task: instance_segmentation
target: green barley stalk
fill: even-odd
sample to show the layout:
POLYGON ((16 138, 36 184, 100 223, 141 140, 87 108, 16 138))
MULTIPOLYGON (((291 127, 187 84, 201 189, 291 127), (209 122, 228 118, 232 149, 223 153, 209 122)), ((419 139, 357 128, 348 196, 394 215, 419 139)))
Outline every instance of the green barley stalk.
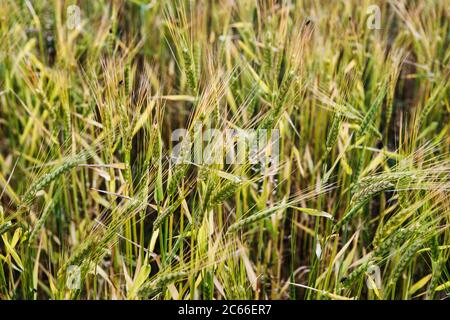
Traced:
POLYGON ((357 138, 360 137, 364 136, 366 134, 369 127, 372 123, 375 117, 377 112, 382 104, 383 101, 387 90, 386 89, 386 81, 384 81, 380 86, 379 92, 360 124, 360 127, 357 133, 357 138))
POLYGON ((272 58, 273 54, 272 43, 272 36, 270 31, 266 31, 265 37, 264 41, 265 43, 263 51, 264 61, 264 65, 266 69, 267 75, 271 74, 272 68, 272 58))
POLYGON ((343 282, 344 287, 348 288, 349 287, 355 282, 361 278, 361 276, 363 276, 368 269, 370 265, 370 262, 366 262, 362 264, 349 274, 348 277, 345 278, 343 282))
POLYGON ((208 204, 208 208, 216 206, 221 204, 230 197, 235 194, 236 190, 240 187, 241 183, 238 182, 228 181, 225 184, 214 192, 213 193, 208 204))
POLYGON ((387 239, 383 239, 382 243, 377 243, 374 239, 374 245, 376 248, 374 254, 375 257, 381 257, 392 249, 397 247, 402 244, 410 238, 417 234, 418 230, 415 226, 411 228, 403 228, 399 229, 396 233, 391 234, 387 239))
POLYGON ((197 92, 197 78, 195 72, 196 68, 190 52, 188 48, 184 47, 182 50, 183 60, 184 58, 185 71, 189 86, 190 86, 191 90, 195 93, 197 92))
POLYGON ((87 257, 89 256, 98 249, 96 240, 92 238, 88 238, 87 240, 83 242, 69 258, 60 268, 58 272, 58 276, 61 276, 67 270, 69 266, 75 265, 76 266, 80 266, 87 257))
POLYGON ((351 203, 355 205, 365 201, 380 192, 390 189, 394 188, 395 185, 391 182, 389 181, 383 180, 381 181, 375 182, 372 184, 364 187, 360 189, 355 193, 354 194, 351 200, 351 203))
POLYGON ((167 188, 167 194, 170 196, 174 195, 174 194, 177 189, 179 183, 183 178, 185 176, 189 166, 184 163, 180 163, 182 164, 176 164, 174 167, 172 175, 170 179, 170 181, 167 188))
POLYGON ((166 286, 171 283, 181 279, 187 277, 188 273, 181 271, 177 272, 174 272, 162 274, 158 274, 156 279, 143 284, 137 293, 140 298, 147 298, 156 294, 166 286))
POLYGON ((184 200, 184 198, 180 196, 176 201, 170 204, 167 208, 162 210, 162 211, 153 223, 153 231, 157 230, 166 218, 172 214, 181 204, 184 200))
POLYGON ((157 163, 157 175, 156 179, 154 196, 155 200, 158 204, 163 201, 164 196, 163 193, 163 182, 162 161, 162 141, 161 136, 159 130, 158 131, 158 136, 156 140, 157 163))
POLYGON ((342 118, 340 114, 341 113, 336 113, 334 117, 333 118, 332 124, 327 137, 326 144, 326 152, 330 152, 335 145, 336 145, 340 129, 342 122, 342 118))
POLYGON ((81 155, 77 155, 65 159, 63 163, 33 183, 31 185, 25 194, 21 197, 21 204, 25 206, 29 205, 35 197, 38 192, 44 189, 50 185, 50 183, 54 181, 74 168, 81 164, 85 161, 85 157, 81 155))
POLYGON ((278 211, 284 210, 288 208, 290 206, 286 204, 282 204, 269 208, 268 208, 253 214, 246 218, 244 218, 236 222, 229 227, 228 232, 231 233, 235 232, 258 221, 262 220, 268 217, 269 217, 278 211))
POLYGON ((349 287, 356 281, 366 272, 370 265, 375 263, 391 250, 401 245, 411 237, 417 234, 417 229, 413 228, 412 229, 402 228, 395 234, 386 239, 369 255, 368 260, 361 265, 349 274, 349 276, 345 279, 343 283, 345 287, 349 287))
POLYGON ((41 229, 44 225, 46 221, 54 207, 54 203, 53 199, 50 199, 49 203, 47 205, 44 209, 41 215, 37 221, 31 234, 30 235, 28 240, 30 244, 34 243, 34 241, 36 238, 41 229))
POLYGON ((414 242, 414 243, 410 245, 406 251, 401 257, 399 261, 395 266, 391 274, 389 283, 392 287, 393 286, 397 283, 404 269, 408 266, 410 262, 414 257, 417 252, 423 244, 424 240, 423 239, 419 239, 414 242))

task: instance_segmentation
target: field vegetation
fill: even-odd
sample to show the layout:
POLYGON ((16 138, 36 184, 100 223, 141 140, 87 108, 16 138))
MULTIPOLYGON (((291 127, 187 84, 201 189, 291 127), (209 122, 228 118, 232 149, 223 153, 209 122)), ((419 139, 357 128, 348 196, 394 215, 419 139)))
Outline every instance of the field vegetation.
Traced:
POLYGON ((332 1, 310 0, 122 1, 0 0, 0 299, 447 299, 450 291, 449 114, 450 29, 449 4, 446 0, 366 0, 332 1), (240 137, 251 144, 260 131, 277 140, 252 153, 247 144, 239 161, 225 161, 228 151, 237 145, 240 137), (210 128, 222 135, 231 130, 235 133, 228 140, 203 136, 210 128), (173 139, 175 130, 184 129, 181 139, 173 139))

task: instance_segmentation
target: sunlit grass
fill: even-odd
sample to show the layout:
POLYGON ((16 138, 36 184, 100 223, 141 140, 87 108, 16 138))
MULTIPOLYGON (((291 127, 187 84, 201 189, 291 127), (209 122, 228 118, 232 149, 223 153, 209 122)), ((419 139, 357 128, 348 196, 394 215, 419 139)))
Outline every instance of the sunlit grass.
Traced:
POLYGON ((0 299, 443 299, 450 291, 449 172, 449 13, 446 1, 236 1, 0 1, 0 299), (210 127, 225 135, 228 129, 251 139, 251 132, 279 133, 279 157, 275 166, 267 166, 275 157, 273 148, 257 154, 262 163, 245 156, 243 162, 225 163, 226 153, 219 153, 219 161, 208 162, 219 149, 203 154, 203 162, 196 162, 198 140, 210 127), (193 156, 177 164, 172 155, 179 143, 170 139, 173 131, 182 127, 190 141, 181 146, 181 156, 193 156), (374 4, 380 9, 380 28, 372 28, 374 4), (80 20, 75 19, 69 5, 79 5, 80 20))

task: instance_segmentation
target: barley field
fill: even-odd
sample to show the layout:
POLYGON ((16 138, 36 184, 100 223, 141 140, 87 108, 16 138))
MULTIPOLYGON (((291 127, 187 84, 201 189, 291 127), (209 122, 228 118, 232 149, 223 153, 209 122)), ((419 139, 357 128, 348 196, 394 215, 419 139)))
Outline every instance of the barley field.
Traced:
POLYGON ((28 299, 285 300, 433 300, 450 298, 450 154, 450 84, 450 3, 444 0, 322 0, 160 0, 65 1, 61 0, 0 0, 0 300, 28 299))

